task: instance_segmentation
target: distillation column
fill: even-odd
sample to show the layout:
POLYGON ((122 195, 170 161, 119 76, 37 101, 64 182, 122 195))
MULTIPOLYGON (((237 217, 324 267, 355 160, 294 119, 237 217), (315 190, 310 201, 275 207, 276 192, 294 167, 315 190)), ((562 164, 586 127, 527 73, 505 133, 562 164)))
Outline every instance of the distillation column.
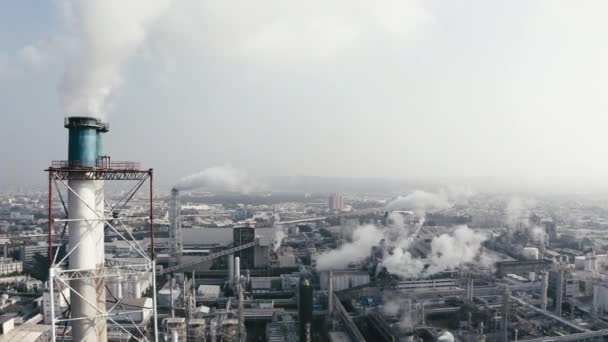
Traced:
POLYGON ((171 199, 169 211, 169 219, 170 223, 169 234, 170 255, 175 258, 175 261, 178 265, 182 263, 183 246, 181 224, 181 210, 180 193, 178 189, 174 188, 171 191, 171 199))
POLYGON ((72 340, 90 342, 97 341, 107 341, 106 319, 98 316, 105 315, 105 303, 106 299, 104 273, 104 187, 103 180, 96 180, 92 171, 97 165, 98 157, 103 154, 102 134, 107 132, 107 126, 97 119, 89 117, 71 117, 66 119, 65 127, 69 129, 68 161, 70 169, 82 169, 82 171, 71 175, 68 184, 72 190, 68 193, 69 247, 73 250, 69 256, 69 264, 70 270, 78 270, 80 279, 73 279, 69 282, 72 289, 70 298, 71 304, 71 317, 79 319, 72 322, 72 340))
POLYGON ((547 305, 548 299, 547 300, 548 284, 548 272, 543 272, 542 275, 541 300, 541 306, 540 308, 544 311, 548 310, 547 309, 547 305))

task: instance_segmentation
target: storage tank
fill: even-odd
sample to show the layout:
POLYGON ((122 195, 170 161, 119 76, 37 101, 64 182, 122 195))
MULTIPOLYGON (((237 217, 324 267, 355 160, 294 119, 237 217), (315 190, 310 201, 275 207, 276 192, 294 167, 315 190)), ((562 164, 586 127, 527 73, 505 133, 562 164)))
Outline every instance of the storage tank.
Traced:
POLYGON ((585 269, 586 261, 586 257, 584 256, 575 256, 575 269, 579 270, 583 270, 585 269))
POLYGON ((538 248, 534 247, 524 247, 522 251, 522 256, 527 259, 532 260, 538 260, 539 256, 539 252, 538 248))

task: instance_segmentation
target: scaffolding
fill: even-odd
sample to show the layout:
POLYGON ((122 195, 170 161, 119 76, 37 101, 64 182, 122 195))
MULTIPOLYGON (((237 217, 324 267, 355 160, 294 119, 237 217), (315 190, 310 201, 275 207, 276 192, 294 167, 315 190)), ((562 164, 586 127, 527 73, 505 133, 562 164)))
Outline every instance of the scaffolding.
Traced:
POLYGON ((153 173, 152 169, 142 170, 137 163, 125 162, 110 162, 109 157, 99 158, 94 168, 84 168, 72 162, 56 161, 45 171, 48 172, 48 208, 49 282, 51 317, 51 341, 73 340, 69 335, 71 323, 84 318, 72 317, 70 302, 59 289, 69 288, 70 296, 76 296, 83 300, 100 314, 93 319, 107 322, 109 339, 114 339, 119 335, 121 340, 158 341, 158 328, 156 304, 156 264, 154 246, 153 173), (68 246, 61 256, 59 245, 53 242, 66 239, 69 221, 92 221, 91 219, 69 218, 66 197, 62 192, 71 194, 98 216, 93 221, 102 222, 104 227, 104 237, 110 234, 119 241, 124 241, 138 257, 119 261, 105 259, 102 273, 87 269, 72 269, 69 265, 69 256, 80 248, 80 243, 68 246), (105 209, 101 213, 83 200, 69 184, 68 180, 114 181, 131 181, 135 183, 116 201, 111 204, 104 195, 105 209), (118 281, 125 278, 141 279, 152 274, 151 290, 152 300, 143 300, 141 305, 134 305, 123 299, 121 294, 115 294, 110 291, 107 279, 118 281), (72 282, 80 280, 94 281, 104 286, 106 294, 105 301, 91 303, 74 288, 72 282), (149 187, 149 211, 139 216, 120 215, 137 193, 143 193, 147 182, 149 187), (148 220, 151 241, 148 251, 136 240, 127 225, 131 219, 148 220), (65 312, 56 312, 54 300, 55 292, 69 302, 65 312), (61 203, 62 215, 54 217, 53 198, 58 198, 61 203))

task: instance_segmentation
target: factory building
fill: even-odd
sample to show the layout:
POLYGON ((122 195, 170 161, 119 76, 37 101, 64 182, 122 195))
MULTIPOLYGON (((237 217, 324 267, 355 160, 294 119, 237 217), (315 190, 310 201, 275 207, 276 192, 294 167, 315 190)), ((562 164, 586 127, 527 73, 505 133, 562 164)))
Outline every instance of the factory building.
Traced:
POLYGON ((456 280, 452 278, 443 278, 439 279, 424 279, 420 280, 400 281, 397 286, 398 290, 409 291, 426 291, 434 289, 439 291, 444 290, 448 290, 453 289, 457 287, 456 280))
MULTIPOLYGON (((235 247, 255 241, 255 228, 251 227, 234 227, 233 230, 233 242, 235 247)), ((239 257, 241 261, 241 269, 254 269, 254 259, 255 251, 253 247, 234 253, 235 257, 239 257)))
POLYGON ((0 276, 16 273, 21 273, 23 270, 23 263, 20 261, 16 261, 11 259, 5 258, 0 258, 0 276))
MULTIPOLYGON (((59 313, 67 312, 68 306, 68 302, 70 298, 70 291, 68 287, 64 287, 61 289, 56 289, 54 293, 54 299, 55 313, 60 317, 59 313)), ((42 302, 42 306, 43 322, 46 324, 51 324, 52 320, 51 309, 51 292, 46 289, 43 293, 42 302)))
POLYGON ((343 210, 345 206, 344 204, 344 200, 342 195, 338 193, 334 193, 329 195, 328 206, 330 211, 341 211, 343 210))
MULTIPOLYGON (((332 272, 333 286, 333 291, 338 291, 351 288, 362 285, 369 284, 370 280, 369 273, 364 271, 350 270, 338 270, 332 272)), ((321 289, 325 290, 329 288, 329 276, 330 272, 326 271, 320 273, 320 283, 321 289)))
POLYGON ((497 275, 503 277, 507 274, 516 274, 524 276, 528 276, 530 272, 539 273, 548 269, 553 262, 549 260, 542 259, 538 260, 531 260, 509 261, 496 262, 497 275))

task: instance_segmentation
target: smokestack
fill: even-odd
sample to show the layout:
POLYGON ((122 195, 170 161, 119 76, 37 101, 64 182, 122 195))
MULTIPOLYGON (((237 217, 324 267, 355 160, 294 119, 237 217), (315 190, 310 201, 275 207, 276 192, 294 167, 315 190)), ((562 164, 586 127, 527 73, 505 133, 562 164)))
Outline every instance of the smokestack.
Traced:
POLYGON ((82 270, 91 277, 71 280, 70 284, 73 289, 71 295, 71 310, 72 318, 79 319, 72 322, 72 335, 74 341, 107 341, 107 330, 105 318, 98 318, 105 314, 105 281, 103 277, 104 271, 104 198, 104 182, 100 180, 95 180, 90 171, 97 166, 98 159, 103 151, 102 135, 108 131, 108 126, 98 119, 91 117, 70 117, 65 119, 65 127, 69 129, 68 161, 69 167, 73 169, 82 169, 82 172, 71 174, 68 184, 71 189, 68 194, 69 246, 77 246, 69 256, 69 268, 75 270, 82 270))
POLYGON ((328 279, 329 277, 328 292, 328 319, 332 321, 333 301, 333 271, 331 270, 330 269, 328 279))
POLYGON ((235 265, 234 260, 234 254, 229 254, 228 257, 228 284, 230 287, 234 283, 235 275, 234 269, 235 265))
POLYGON ((309 279, 305 277, 301 277, 299 285, 299 299, 298 306, 299 320, 300 330, 299 328, 301 342, 312 342, 312 329, 313 307, 313 290, 312 285, 309 279))
POLYGON ((175 279, 173 278, 172 277, 169 284, 170 288, 170 314, 171 318, 175 318, 174 305, 174 300, 173 291, 175 284, 175 279))
POLYGON ((171 190, 171 198, 169 212, 169 218, 170 224, 169 235, 170 255, 175 258, 176 264, 181 264, 182 261, 183 247, 181 224, 181 211, 180 192, 176 187, 171 190))
POLYGON ((557 288, 556 289, 555 312, 558 317, 561 317, 562 311, 563 292, 564 272, 561 265, 562 264, 558 265, 557 278, 556 284, 557 288))
POLYGON ((547 309, 547 302, 548 282, 548 272, 543 272, 542 275, 541 299, 541 309, 544 311, 548 310, 547 309))
POLYGON ((510 298, 511 294, 509 289, 506 287, 504 288, 503 297, 502 315, 501 326, 501 338, 502 342, 508 342, 508 333, 509 311, 509 306, 510 298))
POLYGON ((240 281, 237 285, 239 301, 238 312, 238 337, 237 341, 241 342, 245 342, 246 340, 246 334, 244 318, 244 292, 243 285, 240 281))

